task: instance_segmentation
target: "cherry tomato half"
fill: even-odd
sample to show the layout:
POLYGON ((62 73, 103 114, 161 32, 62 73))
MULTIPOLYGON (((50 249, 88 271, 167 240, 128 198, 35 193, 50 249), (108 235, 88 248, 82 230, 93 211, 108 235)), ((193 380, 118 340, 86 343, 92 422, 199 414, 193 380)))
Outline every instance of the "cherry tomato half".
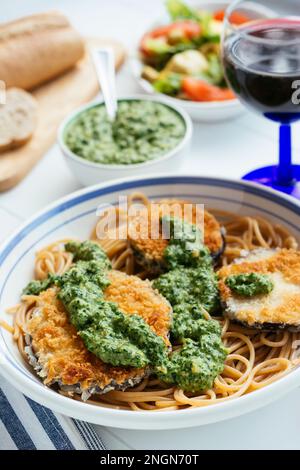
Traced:
POLYGON ((214 101, 224 101, 234 99, 235 97, 234 93, 229 89, 223 89, 219 87, 210 84, 203 80, 201 80, 191 77, 187 77, 182 80, 182 88, 185 93, 191 100, 196 101, 203 101, 207 102, 214 101))

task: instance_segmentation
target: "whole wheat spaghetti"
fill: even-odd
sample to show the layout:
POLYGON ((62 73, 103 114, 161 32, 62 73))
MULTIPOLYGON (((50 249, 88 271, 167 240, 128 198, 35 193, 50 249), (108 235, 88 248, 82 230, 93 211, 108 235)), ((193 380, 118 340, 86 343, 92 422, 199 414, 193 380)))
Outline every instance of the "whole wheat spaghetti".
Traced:
MULTIPOLYGON (((213 388, 200 394, 187 393, 176 387, 171 387, 159 382, 155 376, 144 379, 139 385, 126 391, 112 391, 103 395, 94 396, 87 402, 98 406, 123 409, 155 411, 178 410, 190 407, 206 406, 232 399, 259 389, 275 381, 287 373, 300 362, 293 344, 300 339, 300 334, 287 332, 260 332, 233 324, 229 320, 217 317, 222 325, 222 339, 229 352, 222 374, 215 379, 213 388)), ((252 250, 258 248, 266 248, 281 247, 297 249, 298 245, 296 240, 285 228, 275 225, 260 217, 239 216, 219 211, 210 210, 226 229, 226 247, 221 262, 224 266, 242 254, 243 250, 252 250)), ((111 260, 113 269, 119 270, 145 278, 146 274, 136 262, 128 240, 124 239, 112 239, 108 230, 106 238, 99 240, 97 236, 99 225, 104 221, 100 218, 90 238, 100 244, 111 260)), ((72 254, 65 251, 64 240, 52 244, 37 253, 35 263, 35 279, 44 279, 48 273, 63 274, 72 265, 72 254)), ((24 348, 24 336, 26 332, 26 324, 37 302, 37 296, 23 296, 20 304, 9 310, 13 315, 13 327, 2 323, 12 334, 24 359, 28 361, 24 348)), ((151 203, 142 193, 136 193, 131 196, 129 203, 138 200, 146 206, 151 203)), ((119 208, 117 215, 118 227, 128 223, 126 213, 119 208)), ((73 399, 82 400, 75 393, 73 399)))

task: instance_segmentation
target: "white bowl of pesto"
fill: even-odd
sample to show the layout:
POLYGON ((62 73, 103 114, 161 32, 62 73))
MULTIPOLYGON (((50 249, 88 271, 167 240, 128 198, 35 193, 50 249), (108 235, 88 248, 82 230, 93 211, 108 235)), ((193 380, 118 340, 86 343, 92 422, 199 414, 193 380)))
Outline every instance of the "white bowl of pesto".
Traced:
POLYGON ((144 175, 149 172, 166 172, 174 165, 178 168, 188 150, 192 134, 192 122, 187 113, 178 107, 170 104, 159 98, 140 95, 118 98, 118 111, 114 122, 109 122, 103 101, 90 103, 77 110, 64 120, 58 132, 58 142, 68 165, 80 183, 87 186, 112 179, 140 175, 144 175))
MULTIPOLYGON (((74 239, 85 240, 89 238, 96 221, 96 213, 107 208, 108 204, 117 204, 120 196, 128 196, 135 192, 141 192, 152 200, 175 198, 188 200, 205 205, 207 208, 222 211, 226 210, 238 216, 264 218, 275 226, 280 225, 285 227, 290 234, 300 240, 300 205, 297 200, 264 187, 242 181, 191 175, 170 176, 158 175, 149 175, 146 177, 128 178, 83 189, 54 202, 25 222, 0 248, 0 320, 12 325, 12 315, 6 312, 7 308, 18 303, 22 289, 32 279, 34 258, 40 249, 58 240, 74 239)), ((24 394, 41 404, 59 413, 96 424, 126 429, 157 430, 183 428, 204 425, 236 417, 267 405, 291 391, 300 385, 300 368, 296 367, 288 370, 277 380, 250 393, 207 406, 195 407, 180 410, 172 409, 159 412, 136 411, 95 406, 96 404, 73 400, 44 385, 42 381, 22 357, 10 331, 0 327, 0 374, 24 394)))

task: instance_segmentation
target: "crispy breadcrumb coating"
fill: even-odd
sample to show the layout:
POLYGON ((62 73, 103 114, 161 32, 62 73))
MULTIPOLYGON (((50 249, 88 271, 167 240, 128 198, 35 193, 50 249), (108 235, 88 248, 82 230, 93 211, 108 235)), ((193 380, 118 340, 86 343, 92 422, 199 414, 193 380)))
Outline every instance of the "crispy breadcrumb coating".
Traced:
POLYGON ((241 259, 236 263, 221 268, 218 273, 219 279, 219 288, 222 302, 225 307, 225 314, 231 318, 242 323, 258 328, 274 325, 281 325, 281 328, 289 328, 295 331, 300 329, 300 252, 291 249, 269 250, 262 249, 256 250, 253 255, 250 251, 249 259, 241 259), (268 275, 274 284, 274 288, 271 293, 263 295, 259 295, 249 299, 242 298, 232 292, 225 282, 226 278, 231 275, 245 274, 243 273, 258 273, 268 275))
MULTIPOLYGON (((81 390, 97 387, 98 393, 116 389, 122 390, 139 382, 146 376, 149 370, 132 368, 116 367, 104 363, 98 358, 87 350, 76 330, 69 321, 68 314, 61 303, 57 298, 57 288, 51 288, 39 295, 35 311, 28 323, 28 332, 32 339, 32 348, 42 369, 40 376, 44 375, 44 383, 50 385, 56 382, 63 386, 80 385, 81 390)), ((139 314, 152 328, 156 334, 163 337, 168 346, 170 345, 168 337, 171 319, 171 307, 165 299, 153 290, 149 281, 143 281, 135 276, 129 276, 122 272, 112 271, 107 274, 111 283, 104 293, 105 299, 116 303, 125 314, 139 314)))
POLYGON ((212 255, 217 255, 222 252, 224 242, 220 225, 214 216, 205 210, 189 201, 170 199, 164 199, 152 205, 152 212, 145 207, 145 211, 141 211, 136 217, 133 217, 130 223, 131 227, 128 236, 131 246, 136 256, 137 261, 148 271, 154 273, 163 271, 164 261, 163 257, 165 249, 169 243, 168 239, 162 238, 162 229, 161 224, 155 227, 155 223, 163 216, 168 215, 182 219, 183 217, 186 222, 198 225, 204 236, 204 243, 209 249, 212 255), (184 210, 185 204, 189 204, 189 210, 184 210), (158 235, 154 239, 153 234, 158 235), (200 226, 196 223, 200 221, 200 226), (149 220, 145 223, 146 218, 149 220))

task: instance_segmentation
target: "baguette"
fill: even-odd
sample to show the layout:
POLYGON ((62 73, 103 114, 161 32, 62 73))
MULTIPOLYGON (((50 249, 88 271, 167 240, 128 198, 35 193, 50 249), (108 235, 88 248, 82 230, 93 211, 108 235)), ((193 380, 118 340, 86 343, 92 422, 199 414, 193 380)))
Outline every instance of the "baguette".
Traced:
POLYGON ((25 144, 31 137, 34 132, 37 122, 37 103, 31 94, 23 90, 15 88, 10 88, 6 94, 6 103, 1 105, 0 106, 0 152, 15 148, 25 144))
POLYGON ((81 37, 72 27, 66 17, 58 12, 48 12, 34 15, 0 25, 0 80, 4 81, 7 88, 14 87, 18 87, 26 90, 30 90, 39 85, 61 74, 74 66, 84 56, 84 43, 81 37))

